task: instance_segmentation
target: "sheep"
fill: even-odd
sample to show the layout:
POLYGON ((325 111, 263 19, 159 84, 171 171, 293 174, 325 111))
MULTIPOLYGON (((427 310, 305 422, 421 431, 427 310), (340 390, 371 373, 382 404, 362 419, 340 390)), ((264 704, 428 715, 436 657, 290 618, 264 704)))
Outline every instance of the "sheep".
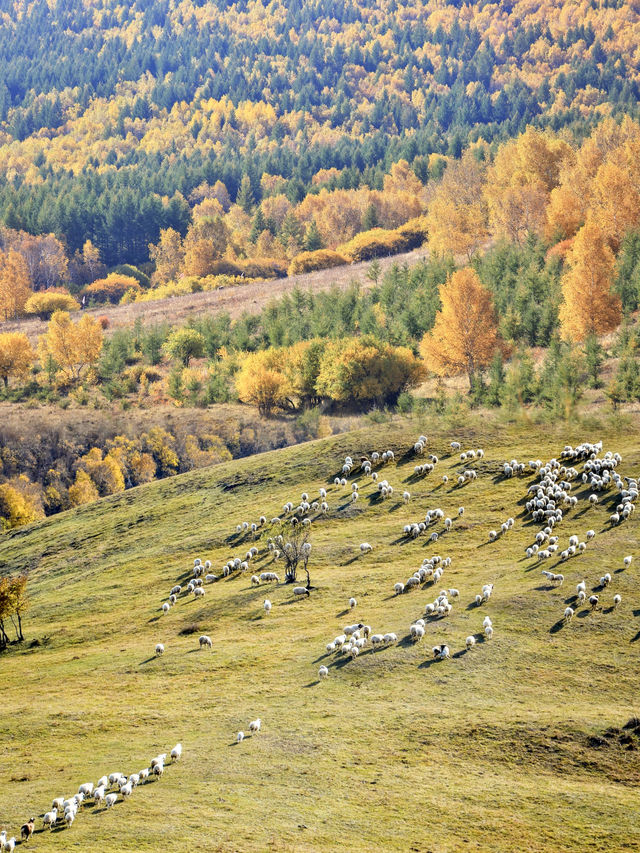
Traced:
POLYGON ((318 677, 322 680, 327 678, 329 673, 328 669, 325 665, 319 667, 318 673, 318 677))
POLYGON ((166 602, 162 604, 162 612, 166 614, 170 611, 171 605, 170 603, 166 602))
POLYGON ((566 623, 570 622, 574 614, 574 612, 573 608, 569 607, 567 607, 564 612, 564 620, 566 623))
POLYGON ((582 592, 586 592, 586 582, 584 581, 580 581, 576 586, 576 592, 579 594, 582 590, 582 592))
POLYGON ((465 642, 466 648, 467 650, 471 650, 476 644, 476 641, 475 636, 471 635, 466 638, 465 642))
POLYGON ((178 584, 173 587, 170 592, 171 595, 179 595, 182 589, 181 585, 178 584))
POLYGON ((249 730, 253 735, 261 730, 261 721, 259 717, 257 719, 249 723, 249 730))
POLYGON ((362 554, 367 553, 373 550, 371 545, 367 542, 363 542, 360 546, 360 550, 362 554))
POLYGON ((243 731, 239 731, 237 734, 236 739, 236 743, 240 743, 244 740, 245 736, 243 731))
POLYGON ((57 821, 57 809, 53 808, 52 810, 46 813, 43 817, 43 828, 48 826, 51 830, 57 821))
POLYGON ((389 644, 395 642, 398 640, 397 635, 393 632, 389 632, 383 636, 383 640, 385 644, 389 644))
POLYGON ((432 648, 433 655, 435 659, 443 660, 450 657, 450 652, 449 647, 445 644, 441 644, 440 646, 436 646, 432 648))
POLYGON ((492 625, 488 625, 484 628, 484 632, 487 640, 491 640, 493 636, 493 629, 492 625))
POLYGON ((65 803, 64 797, 58 797, 53 799, 51 810, 62 811, 64 808, 64 801, 65 803))
POLYGON ((410 626, 410 635, 414 641, 419 641, 424 637, 425 633, 425 627, 419 624, 415 623, 410 626))
POLYGON ((161 643, 157 643, 155 649, 155 655, 160 657, 163 653, 164 655, 165 648, 163 644, 161 643))
POLYGON ((373 634, 370 638, 371 646, 379 646, 384 644, 384 635, 380 634, 373 634))
POLYGON ((211 638, 207 635, 201 635, 199 638, 199 649, 201 650, 205 646, 212 650, 212 642, 211 638))
POLYGON ((591 607, 593 611, 597 606, 599 602, 599 596, 597 595, 593 595, 589 597, 589 603, 591 607))
POLYGON ((93 783, 89 782, 83 784, 79 786, 78 793, 82 793, 86 798, 92 795, 94 788, 93 783))
POLYGON ((305 587, 299 587, 299 586, 293 588, 293 592, 294 596, 299 597, 303 596, 304 595, 308 596, 310 595, 310 591, 305 587))
POLYGON ((603 588, 604 587, 608 586, 611 582, 612 578, 610 574, 606 573, 605 575, 600 578, 600 584, 603 588))
POLYGON ((94 801, 96 805, 103 801, 105 796, 105 786, 99 786, 95 788, 93 795, 94 801))
POLYGON ((577 595, 577 599, 578 603, 583 604, 586 600, 586 593, 584 590, 580 590, 577 595))
POLYGON ((264 601, 263 607, 266 615, 268 615, 270 612, 272 608, 272 604, 271 604, 270 600, 266 599, 264 601))
POLYGON ((616 609, 619 605, 620 604, 622 599, 620 594, 616 594, 613 599, 613 608, 616 609))
POLYGON ((632 562, 632 556, 627 556, 623 558, 624 569, 629 568, 632 562))
POLYGON ((397 595, 401 594, 404 590, 404 585, 402 582, 398 582, 394 584, 394 593, 397 595))
POLYGON ((349 605, 350 609, 351 609, 355 608, 357 604, 357 600, 353 597, 352 596, 349 600, 349 605))
POLYGON ((14 836, 4 842, 4 849, 5 853, 11 853, 15 850, 16 840, 14 836))
POLYGON ((496 531, 492 529, 493 530, 490 530, 488 535, 489 537, 489 541, 494 541, 497 539, 498 535, 496 531))
POLYGON ((158 763, 160 764, 156 764, 153 768, 153 774, 159 778, 163 775, 164 771, 164 764, 162 763, 158 763))
POLYGON ((117 801, 117 793, 109 793, 105 798, 105 807, 108 809, 112 807, 117 801))
POLYGON ((486 616, 483 621, 483 628, 485 628, 492 625, 492 621, 489 616, 486 616))
MULTIPOLYGON (((34 831, 35 825, 35 817, 31 817, 25 824, 23 824, 20 831, 21 835, 21 839, 26 842, 32 837, 34 831)), ((6 848, 6 841, 5 843, 5 850, 6 848)))

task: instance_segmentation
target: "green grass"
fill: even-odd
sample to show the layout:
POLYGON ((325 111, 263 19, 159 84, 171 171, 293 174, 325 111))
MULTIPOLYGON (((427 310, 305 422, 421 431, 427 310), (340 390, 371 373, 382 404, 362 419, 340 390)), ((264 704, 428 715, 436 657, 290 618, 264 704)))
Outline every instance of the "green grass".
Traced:
MULTIPOLYGON (((396 421, 150 484, 15 532, 0 541, 0 571, 31 570, 31 609, 25 622, 26 642, 0 656, 0 825, 13 834, 30 814, 42 815, 54 796, 73 794, 80 784, 116 770, 132 773, 181 740, 184 759, 110 811, 86 809, 71 829, 35 835, 33 850, 333 851, 351 847, 363 851, 532 851, 637 850, 640 840, 637 806, 640 755, 616 736, 593 741, 640 710, 637 700, 640 596, 637 516, 609 530, 609 499, 582 515, 583 501, 559 528, 563 548, 570 533, 598 532, 585 554, 564 564, 565 586, 547 590, 538 563, 522 559, 537 527, 523 523, 521 502, 531 477, 495 482, 503 460, 557 457, 565 443, 599 439, 623 455, 622 474, 637 473, 640 462, 637 427, 588 429, 496 423, 474 419, 453 429, 415 420, 396 421), (195 556, 211 559, 216 573, 229 556, 243 556, 253 539, 236 540, 236 523, 277 515, 285 502, 327 486, 330 515, 312 524, 311 599, 294 602, 289 585, 250 588, 250 573, 207 585, 204 600, 182 597, 167 616, 159 610, 174 583, 187 579, 195 556), (428 624, 425 640, 415 646, 405 642, 409 627, 436 593, 432 587, 393 597, 393 583, 405 579, 433 552, 453 558, 437 589, 456 586, 462 594, 449 618, 428 624), (397 462, 382 470, 396 492, 387 502, 370 501, 374 487, 359 475, 361 498, 353 507, 331 483, 345 456, 393 447, 397 462), (325 644, 356 619, 399 635, 400 644, 347 662, 324 657, 325 644), (553 631, 579 579, 594 587, 602 573, 619 568, 626 553, 636 554, 630 571, 618 573, 602 597, 606 608, 616 591, 624 598, 617 612, 577 613, 569 626, 553 631), (439 505, 452 517, 462 504, 466 514, 437 542, 399 540, 403 525, 439 505), (446 452, 451 438, 486 449, 477 480, 461 488, 440 481, 464 467, 446 452), (446 641, 455 656, 469 633, 480 634, 486 613, 494 620, 494 639, 446 662, 431 663, 431 645, 446 641), (428 450, 443 457, 432 475, 413 483, 414 456, 403 456, 423 430, 430 438, 428 450), (489 546, 486 533, 513 514, 516 529, 489 546), (235 734, 259 715, 263 731, 235 746, 235 734), (467 606, 488 580, 496 584, 491 601, 479 608, 467 606), (213 652, 196 651, 199 632, 213 637, 213 652), (316 682, 320 662, 329 664, 329 679, 316 682), (359 602, 353 614, 343 613, 352 594, 359 602), (360 556, 360 542, 372 542, 373 553, 360 556), (163 658, 152 656, 157 641, 166 644, 163 658), (274 603, 270 616, 262 614, 265 596, 274 603), (407 507, 400 501, 404 487, 413 494, 407 507)), ((261 556, 256 565, 263 571, 271 559, 261 556)))

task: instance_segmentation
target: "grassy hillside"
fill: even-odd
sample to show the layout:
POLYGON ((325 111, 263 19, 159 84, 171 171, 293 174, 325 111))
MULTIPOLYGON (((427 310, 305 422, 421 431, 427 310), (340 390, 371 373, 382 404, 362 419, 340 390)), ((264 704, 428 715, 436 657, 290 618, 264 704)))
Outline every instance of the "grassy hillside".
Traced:
MULTIPOLYGON (((30 568, 31 610, 25 624, 27 642, 1 656, 0 826, 13 835, 31 814, 42 815, 54 796, 74 794, 79 784, 117 770, 133 773, 180 740, 184 759, 109 811, 87 807, 70 830, 36 834, 34 850, 114 850, 327 851, 358 846, 359 850, 633 850, 640 842, 636 811, 640 766, 637 737, 617 730, 636 713, 640 597, 637 517, 610 529, 611 492, 589 511, 583 499, 558 528, 563 548, 570 534, 597 531, 585 554, 564 563, 565 585, 552 589, 523 551, 539 527, 523 522, 523 499, 532 476, 502 480, 498 473, 504 460, 557 457, 565 444, 598 440, 623 455, 622 476, 639 473, 638 427, 556 428, 474 422, 449 428, 412 420, 369 428, 154 483, 18 530, 0 542, 0 572, 30 568), (253 541, 236 535, 236 524, 278 514, 285 502, 328 488, 329 516, 312 523, 311 598, 295 602, 289 585, 250 588, 250 572, 208 585, 202 601, 183 594, 167 616, 159 610, 174 583, 187 581, 195 556, 211 560, 216 574, 229 556, 243 556, 253 541), (361 497, 354 506, 332 482, 345 456, 393 448, 397 461, 379 471, 396 489, 387 501, 376 500, 372 482, 358 475, 361 497), (349 660, 325 656, 325 644, 355 620, 399 635, 399 644, 349 660), (450 586, 461 590, 450 617, 427 624, 425 640, 412 646, 408 628, 440 590, 450 586), (394 597, 393 584, 408 577, 434 552, 453 559, 440 584, 394 597), (402 539, 402 526, 438 506, 457 520, 437 542, 402 539), (614 576, 595 613, 579 607, 570 626, 558 623, 579 579, 591 589, 606 570, 614 576), (447 451, 451 439, 486 450, 476 480, 461 488, 451 484, 464 465, 447 451), (442 456, 433 474, 415 481, 410 448, 423 430, 429 437, 428 451, 442 456), (494 637, 464 654, 465 636, 480 633, 487 613, 494 623, 494 637), (262 718, 263 731, 236 746, 234 735, 256 717, 262 718), (488 531, 514 515, 515 529, 488 545, 488 531), (480 608, 470 603, 485 582, 495 583, 493 597, 480 608), (447 641, 453 659, 433 663, 431 646, 447 641), (212 636, 213 652, 197 651, 200 632, 212 636), (330 667, 327 682, 316 681, 320 662, 330 667), (628 553, 636 556, 629 571, 617 571, 628 553), (157 641, 167 647, 163 658, 153 657, 157 641), (265 596, 274 604, 269 617, 261 609, 265 596), (618 591, 623 602, 615 612, 609 606, 618 591), (359 601, 354 613, 346 612, 351 594, 359 601), (372 554, 360 555, 362 541, 373 544, 372 554), (407 506, 400 499, 405 487, 413 494, 407 506)), ((262 540, 256 566, 262 571, 271 563, 262 540)), ((573 494, 589 494, 576 483, 573 494)))

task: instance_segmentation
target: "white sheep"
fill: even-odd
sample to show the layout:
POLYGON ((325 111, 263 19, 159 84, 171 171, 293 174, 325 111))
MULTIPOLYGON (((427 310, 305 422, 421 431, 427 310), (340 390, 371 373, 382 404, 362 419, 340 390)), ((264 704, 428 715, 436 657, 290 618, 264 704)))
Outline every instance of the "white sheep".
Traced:
POLYGON ((394 584, 394 593, 397 595, 401 594, 404 590, 404 585, 402 582, 398 582, 394 584))
POLYGON ((397 635, 393 632, 386 633, 383 638, 384 642, 384 643, 388 644, 393 643, 398 641, 397 635))
POLYGON ((471 649, 476 645, 476 641, 475 636, 471 635, 466 638, 465 643, 467 651, 471 649))
POLYGON ((264 610, 267 615, 269 614, 272 608, 272 604, 271 604, 270 600, 266 599, 265 598, 263 606, 264 610))
POLYGON ((236 739, 236 743, 240 743, 244 740, 245 736, 243 731, 239 731, 237 734, 236 739))
POLYGON ((53 808, 52 810, 44 814, 43 819, 43 828, 48 826, 51 830, 57 821, 57 808, 53 808))
POLYGON ((82 793, 86 798, 92 795, 94 788, 93 783, 89 782, 83 784, 79 786, 78 793, 82 793))
POLYGON ((156 656, 160 656, 164 654, 165 648, 163 644, 162 643, 158 643, 155 648, 155 652, 156 656))
POLYGON ((199 638, 199 647, 200 651, 205 646, 212 650, 212 642, 211 638, 207 635, 201 635, 199 638))
POLYGON ((93 794, 94 802, 96 805, 103 801, 105 796, 105 786, 97 786, 93 794))
POLYGON ((573 608, 569 607, 567 607, 564 612, 564 620, 566 623, 570 622, 573 617, 574 613, 574 612, 573 608))
POLYGON ((319 668, 318 672, 318 676, 322 681, 322 679, 326 679, 328 676, 329 672, 327 667, 323 665, 319 668))
POLYGON ((620 604, 622 599, 620 594, 616 594, 613 599, 613 608, 616 609, 619 605, 620 604))
POLYGON ((170 756, 172 761, 176 761, 180 759, 182 754, 182 746, 179 742, 171 751, 170 756))
POLYGON ((3 848, 6 853, 14 853, 15 848, 16 844, 16 839, 13 835, 12 837, 4 841, 3 848))
POLYGON ((304 595, 309 596, 310 594, 309 590, 305 587, 295 587, 294 586, 293 591, 294 596, 299 597, 303 596, 304 595))
POLYGON ((249 723, 249 731, 252 733, 258 733, 261 729, 261 721, 259 717, 249 723))
POLYGON ((492 625, 487 625, 484 630, 485 635, 487 639, 488 640, 492 639, 493 635, 493 629, 492 625))
POLYGON ((357 600, 353 597, 352 596, 349 600, 349 606, 351 609, 355 608, 357 604, 357 600))
POLYGON ((624 557, 623 562, 625 568, 629 568, 632 562, 632 556, 628 556, 624 557))
POLYGON ((162 604, 162 612, 166 614, 167 613, 169 612, 171 607, 170 603, 166 602, 162 604))
POLYGON ((362 554, 367 553, 373 550, 371 545, 367 542, 363 542, 360 546, 360 550, 362 554))
POLYGON ((117 793, 109 793, 105 798, 105 805, 107 809, 112 807, 117 801, 117 793))

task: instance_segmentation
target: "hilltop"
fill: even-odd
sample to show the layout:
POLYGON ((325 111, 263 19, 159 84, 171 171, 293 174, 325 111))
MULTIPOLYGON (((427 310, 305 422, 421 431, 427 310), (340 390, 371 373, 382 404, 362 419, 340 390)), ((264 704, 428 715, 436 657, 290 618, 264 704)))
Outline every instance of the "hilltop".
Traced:
POLYGON ((4 732, 0 770, 0 823, 13 831, 31 814, 50 808, 51 799, 114 770, 134 771, 179 740, 185 748, 182 760, 111 811, 85 809, 71 830, 37 835, 39 850, 67 849, 70 837, 86 852, 118 849, 287 850, 383 849, 576 851, 634 849, 640 841, 634 808, 640 772, 637 734, 623 727, 636 712, 638 636, 637 517, 611 527, 612 491, 601 493, 597 508, 587 509, 588 488, 574 483, 579 502, 557 529, 563 548, 571 533, 597 532, 584 553, 563 563, 564 585, 549 584, 539 571, 557 563, 525 559, 525 549, 538 528, 522 516, 532 474, 504 479, 503 461, 558 457, 566 443, 603 440, 603 449, 621 453, 620 475, 638 474, 637 424, 546 426, 401 420, 155 482, 11 532, 0 542, 2 572, 30 571, 31 609, 25 621, 26 642, 2 655, 4 732), (183 593, 167 615, 159 610, 171 587, 190 578, 194 557, 211 560, 216 575, 229 557, 244 555, 255 539, 236 532, 236 525, 278 515, 284 503, 322 488, 328 489, 329 514, 312 522, 311 597, 296 601, 288 584, 250 586, 250 571, 271 568, 265 533, 254 541, 261 553, 248 572, 207 584, 201 602, 183 593), (399 643, 351 660, 325 654, 325 645, 355 620, 398 635, 399 643), (394 495, 382 502, 371 479, 354 470, 361 498, 351 504, 350 489, 332 485, 345 459, 390 448, 396 460, 376 470, 394 486, 394 495), (408 628, 442 587, 461 591, 448 618, 427 622, 425 640, 412 645, 408 628), (454 519, 453 529, 434 542, 403 537, 403 526, 438 506, 454 519), (440 583, 394 597, 393 590, 434 553, 452 558, 440 583), (592 590, 605 570, 614 577, 595 612, 578 606, 571 624, 562 625, 562 615, 580 579, 592 590), (440 456, 433 474, 415 478, 413 444, 422 431, 428 436, 427 452, 440 456), (481 633, 486 614, 494 624, 494 638, 464 653, 464 637, 481 633), (453 440, 485 451, 484 459, 463 463, 448 445, 453 440), (257 716, 263 720, 261 733, 234 746, 236 732, 257 716), (515 528, 490 545, 487 534, 512 515, 515 528), (494 583, 492 599, 478 608, 472 601, 484 583, 494 583), (449 643, 452 659, 433 663, 431 645, 449 643), (478 479, 458 488, 454 477, 471 465, 478 479), (212 636, 213 651, 197 651, 200 632, 212 636), (317 682, 319 663, 329 666, 328 680, 317 682), (163 657, 153 657, 156 642, 166 645, 163 657), (614 593, 623 596, 619 609, 610 610, 614 593), (266 596, 274 605, 267 617, 261 606, 266 596), (635 555, 631 569, 622 570, 626 554, 635 555), (359 553, 365 540, 374 546, 370 554, 359 553), (351 614, 347 602, 353 594, 359 603, 351 614))

